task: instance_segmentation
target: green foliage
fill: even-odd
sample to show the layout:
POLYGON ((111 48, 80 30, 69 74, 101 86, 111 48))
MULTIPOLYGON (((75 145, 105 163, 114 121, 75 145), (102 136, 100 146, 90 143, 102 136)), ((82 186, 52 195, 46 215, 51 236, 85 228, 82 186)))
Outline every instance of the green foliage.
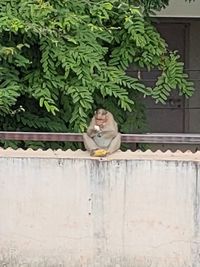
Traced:
MULTIPOLYGON (((192 83, 188 81, 188 77, 183 71, 183 66, 176 52, 168 52, 166 44, 150 21, 149 16, 153 11, 164 7, 168 4, 167 0, 159 0, 155 1, 147 0, 124 1, 120 0, 33 0, 3 0, 0 4, 0 130, 72 132, 83 132, 86 128, 90 117, 94 108, 100 106, 107 108, 112 112, 121 126, 120 131, 125 132, 142 132, 145 120, 143 108, 140 103, 141 96, 151 96, 158 102, 164 103, 172 90, 178 89, 182 95, 191 96, 193 89, 192 83), (139 78, 127 77, 126 70, 130 64, 140 69, 158 69, 162 72, 153 88, 146 87, 139 78)), ((30 142, 1 142, 1 146, 23 147, 61 148, 67 149, 72 144, 38 143, 34 145, 30 142)))
POLYGON ((169 4, 169 0, 141 0, 142 4, 143 3, 145 11, 148 13, 146 14, 153 13, 155 11, 159 11, 163 8, 164 8, 169 4))

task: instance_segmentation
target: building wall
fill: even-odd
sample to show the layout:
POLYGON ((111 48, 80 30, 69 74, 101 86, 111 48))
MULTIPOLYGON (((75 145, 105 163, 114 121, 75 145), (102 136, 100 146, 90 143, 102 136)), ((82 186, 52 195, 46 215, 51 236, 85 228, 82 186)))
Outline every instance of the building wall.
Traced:
POLYGON ((192 20, 190 24, 189 46, 188 49, 189 61, 190 77, 193 81, 195 86, 195 92, 193 96, 189 100, 189 106, 188 104, 189 112, 188 116, 189 124, 189 132, 195 133, 199 133, 200 131, 200 21, 198 20, 192 20))
POLYGON ((159 266, 166 267, 199 267, 199 221, 200 195, 199 154, 166 153, 136 152, 117 153, 104 160, 98 160, 90 159, 85 152, 74 152, 73 156, 67 152, 63 153, 35 152, 31 155, 28 151, 25 156, 19 152, 6 153, 1 149, 0 170, 0 266, 15 267, 23 266, 40 267, 98 267, 155 267, 159 266))
POLYGON ((200 16, 200 11, 199 13, 200 7, 200 3, 198 0, 192 1, 194 0, 188 1, 190 0, 170 0, 169 3, 169 5, 164 9, 157 13, 157 16, 160 17, 180 17, 187 18, 185 17, 199 18, 200 16))
MULTIPOLYGON (((194 93, 191 98, 187 99, 179 95, 178 90, 172 91, 170 96, 164 105, 159 103, 157 105, 151 97, 147 97, 142 100, 146 107, 147 127, 147 132, 151 132, 161 133, 165 132, 170 133, 200 133, 200 57, 200 19, 184 18, 165 18, 156 18, 155 25, 163 38, 165 39, 169 46, 169 50, 178 50, 182 60, 185 64, 185 70, 188 74, 190 79, 194 84, 194 93)), ((162 144, 158 145, 152 144, 149 147, 153 150, 160 149, 165 150, 170 149, 175 150, 180 149, 184 151, 188 150, 195 151, 200 149, 200 145, 174 145, 162 144)), ((153 87, 157 78, 158 71, 154 70, 150 72, 144 71, 141 72, 142 81, 147 85, 153 87)), ((127 72, 129 76, 137 77, 137 71, 134 66, 130 66, 127 72)))

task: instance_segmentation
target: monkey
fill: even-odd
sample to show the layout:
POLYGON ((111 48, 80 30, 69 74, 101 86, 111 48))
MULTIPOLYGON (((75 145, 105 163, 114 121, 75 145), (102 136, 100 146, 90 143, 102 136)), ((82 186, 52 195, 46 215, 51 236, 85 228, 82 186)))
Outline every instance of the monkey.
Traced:
POLYGON ((104 109, 97 109, 93 116, 89 126, 86 133, 83 134, 83 137, 84 145, 87 151, 89 151, 91 156, 105 156, 111 154, 119 149, 121 144, 121 135, 118 131, 118 127, 116 122, 114 119, 112 114, 108 111, 104 109))

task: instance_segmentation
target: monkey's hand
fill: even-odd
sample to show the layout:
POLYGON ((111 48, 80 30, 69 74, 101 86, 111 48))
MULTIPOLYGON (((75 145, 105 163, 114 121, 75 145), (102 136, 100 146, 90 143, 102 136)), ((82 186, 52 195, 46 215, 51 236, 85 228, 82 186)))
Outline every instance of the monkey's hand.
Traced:
POLYGON ((94 125, 94 129, 98 132, 100 132, 101 131, 100 126, 96 125, 94 125))

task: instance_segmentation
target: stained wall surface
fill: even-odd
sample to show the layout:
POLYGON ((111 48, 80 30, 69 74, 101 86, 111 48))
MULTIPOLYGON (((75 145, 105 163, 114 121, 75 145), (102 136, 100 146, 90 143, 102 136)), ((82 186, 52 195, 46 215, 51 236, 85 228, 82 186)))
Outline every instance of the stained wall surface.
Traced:
POLYGON ((1 149, 0 167, 0 266, 13 267, 25 266, 38 267, 98 267, 199 267, 199 231, 200 215, 199 211, 200 189, 199 162, 200 154, 166 153, 117 153, 112 157, 98 160, 89 158, 86 152, 62 153, 52 153, 35 152, 31 154, 18 152, 6 152, 1 149))

